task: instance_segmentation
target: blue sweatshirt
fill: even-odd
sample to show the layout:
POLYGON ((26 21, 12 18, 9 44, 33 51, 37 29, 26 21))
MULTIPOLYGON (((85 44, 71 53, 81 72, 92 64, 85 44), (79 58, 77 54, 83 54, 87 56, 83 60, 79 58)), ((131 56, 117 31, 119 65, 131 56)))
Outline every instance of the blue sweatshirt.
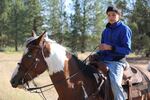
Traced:
POLYGON ((111 25, 109 22, 106 26, 106 27, 102 33, 101 43, 104 43, 112 46, 112 50, 105 50, 103 51, 101 50, 97 52, 100 56, 100 60, 103 61, 118 61, 122 59, 123 58, 131 52, 131 40, 132 32, 130 28, 126 25, 120 21, 117 22, 111 25))

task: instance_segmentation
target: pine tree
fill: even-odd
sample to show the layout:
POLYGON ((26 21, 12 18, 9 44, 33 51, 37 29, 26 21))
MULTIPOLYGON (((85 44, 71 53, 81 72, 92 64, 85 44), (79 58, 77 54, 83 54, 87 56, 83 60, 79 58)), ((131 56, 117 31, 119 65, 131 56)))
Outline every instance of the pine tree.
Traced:
POLYGON ((134 27, 133 28, 133 23, 135 24, 134 26, 136 26, 137 27, 136 30, 133 30, 133 40, 135 40, 135 42, 133 44, 135 50, 138 50, 138 54, 139 53, 143 52, 147 54, 145 55, 148 56, 150 55, 150 44, 149 46, 150 38, 150 27, 149 29, 150 23, 150 17, 149 19, 150 13, 150 6, 148 2, 149 1, 141 0, 137 0, 135 4, 134 8, 131 15, 129 17, 129 23, 132 27, 130 28, 135 29, 134 27), (138 42, 138 46, 137 44, 138 42))
POLYGON ((9 19, 9 31, 8 29, 9 33, 9 36, 12 37, 14 45, 15 45, 15 50, 18 51, 18 45, 22 44, 25 39, 25 37, 29 35, 33 29, 34 30, 37 31, 38 28, 40 31, 43 21, 42 23, 42 18, 40 14, 41 9, 40 8, 40 4, 37 0, 27 1, 26 1, 15 0, 10 3, 11 7, 9 19))
POLYGON ((0 31, 1 29, 0 36, 0 48, 3 48, 7 46, 5 45, 9 44, 9 43, 8 39, 9 41, 8 37, 9 31, 8 32, 9 28, 8 30, 9 24, 8 25, 9 20, 9 16, 11 8, 10 3, 10 1, 8 0, 0 0, 1 4, 0 2, 0 31))

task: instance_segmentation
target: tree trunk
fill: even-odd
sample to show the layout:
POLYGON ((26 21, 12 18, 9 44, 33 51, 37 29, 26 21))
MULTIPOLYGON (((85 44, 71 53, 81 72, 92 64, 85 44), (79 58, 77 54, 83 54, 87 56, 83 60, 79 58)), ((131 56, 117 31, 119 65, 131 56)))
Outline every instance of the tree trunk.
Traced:
POLYGON ((33 29, 31 29, 35 31, 36 34, 37 32, 36 21, 36 19, 34 17, 33 24, 33 29))
POLYGON ((18 51, 18 35, 16 30, 15 37, 15 51, 18 51))
POLYGON ((84 53, 85 51, 85 37, 84 33, 82 33, 81 40, 81 53, 84 53))
MULTIPOLYGON (((16 7, 14 7, 14 18, 15 16, 14 20, 16 28, 15 29, 15 39, 14 37, 15 41, 14 39, 15 43, 15 51, 18 51, 18 36, 17 27, 18 29, 17 24, 17 18, 16 7)), ((15 3, 15 5, 16 5, 16 4, 15 3)))

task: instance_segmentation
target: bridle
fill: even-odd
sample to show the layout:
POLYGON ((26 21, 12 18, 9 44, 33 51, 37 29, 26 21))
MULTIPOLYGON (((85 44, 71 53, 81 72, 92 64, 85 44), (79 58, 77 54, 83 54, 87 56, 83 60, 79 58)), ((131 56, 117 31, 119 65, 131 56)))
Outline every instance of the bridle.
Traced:
MULTIPOLYGON (((33 60, 32 62, 31 65, 29 65, 30 66, 29 69, 28 68, 26 72, 25 71, 23 76, 22 81, 25 81, 25 76, 29 75, 29 72, 34 69, 33 68, 36 69, 36 67, 39 61, 40 61, 39 58, 37 58, 37 56, 40 53, 40 50, 37 52, 35 57, 33 57, 33 60)), ((22 69, 22 73, 24 69, 25 69, 26 67, 24 67, 24 65, 22 63, 18 63, 18 65, 23 67, 20 67, 22 69), (23 68, 24 68, 24 69, 23 68)), ((36 46, 36 48, 40 49, 40 47, 39 46, 36 46)), ((36 77, 38 74, 36 74, 36 77)))
MULTIPOLYGON (((42 88, 47 87, 49 86, 46 85, 42 87, 37 87, 37 85, 35 81, 34 80, 34 79, 29 72, 32 70, 36 69, 39 61, 41 60, 38 58, 38 56, 41 52, 43 56, 44 59, 43 47, 39 46, 28 46, 31 48, 35 47, 35 48, 39 49, 38 50, 33 58, 32 56, 32 60, 33 59, 31 64, 28 70, 23 74, 22 83, 23 84, 25 84, 29 87, 24 87, 26 86, 22 87, 26 90, 31 92, 32 93, 37 93, 45 100, 46 100, 46 99, 43 93, 45 91, 42 91, 42 88), (28 75, 32 82, 34 86, 40 90, 40 92, 36 91, 32 91, 35 90, 37 89, 30 88, 28 81, 26 83, 25 80, 27 78, 24 78, 28 75), (42 93, 42 95, 39 94, 42 93)), ((18 63, 19 66, 23 66, 21 67, 19 68, 25 68, 22 63, 18 63)), ((39 75, 35 72, 36 75, 34 76, 38 76, 39 75)), ((53 85, 55 84, 50 84, 53 85)))
MULTIPOLYGON (((53 82, 52 84, 50 84, 38 87, 35 81, 34 80, 34 79, 29 72, 34 69, 36 69, 36 67, 39 61, 40 61, 38 57, 37 57, 41 52, 44 59, 44 60, 46 63, 44 53, 43 48, 44 50, 44 45, 41 46, 33 46, 39 49, 35 56, 32 58, 33 60, 32 64, 31 64, 29 69, 25 72, 23 76, 22 83, 26 84, 28 87, 24 87, 24 89, 32 93, 37 93, 44 99, 42 100, 47 100, 43 92, 47 91, 53 88, 54 87, 54 86, 53 82), (34 88, 30 88, 28 81, 24 83, 25 79, 25 77, 28 75, 32 82, 35 87, 34 88), (48 88, 50 89, 43 90, 41 90, 47 87, 50 87, 52 88, 48 88), (53 86, 53 87, 51 87, 51 86, 53 86), (37 91, 38 90, 40 91, 37 91)), ((97 92, 91 93, 88 95, 86 92, 84 87, 82 86, 85 97, 85 99, 88 99, 89 97, 94 95, 97 94, 98 91, 100 91, 101 87, 104 82, 103 80, 102 81, 99 85, 98 89, 95 91, 97 92)), ((73 74, 69 77, 65 79, 60 81, 56 81, 55 84, 61 84, 61 83, 70 79, 74 77, 80 73, 81 72, 87 69, 82 69, 73 74)), ((94 49, 86 59, 81 62, 84 62, 85 64, 86 61, 92 53, 96 50, 97 46, 96 45, 96 49, 95 47, 94 49)), ((17 63, 21 66, 23 66, 22 63, 17 63)), ((104 75, 101 75, 102 79, 103 79, 104 79, 103 76, 104 75)), ((37 72, 36 75, 37 76, 38 76, 37 72)), ((30 47, 32 47, 31 45, 30 47)))

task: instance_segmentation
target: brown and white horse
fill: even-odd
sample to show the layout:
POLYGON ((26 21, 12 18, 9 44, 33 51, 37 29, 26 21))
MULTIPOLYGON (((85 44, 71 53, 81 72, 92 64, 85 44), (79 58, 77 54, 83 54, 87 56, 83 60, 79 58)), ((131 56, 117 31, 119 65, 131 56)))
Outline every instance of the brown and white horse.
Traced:
POLYGON ((26 83, 36 77, 42 73, 47 69, 49 73, 50 77, 59 96, 58 100, 84 100, 88 97, 88 100, 102 100, 99 95, 97 96, 92 96, 92 93, 96 92, 98 85, 94 77, 90 71, 80 71, 86 68, 85 64, 81 62, 78 58, 67 52, 65 48, 54 41, 45 37, 45 33, 42 33, 38 38, 33 32, 32 37, 30 37, 26 42, 26 47, 24 53, 20 62, 19 62, 17 67, 12 75, 11 81, 11 85, 15 88, 25 84, 26 83), (72 77, 70 79, 66 79, 70 77, 72 77), (73 77, 71 76, 74 75, 73 77))
MULTIPOLYGON (((107 91, 104 87, 100 90, 101 95, 92 95, 97 93, 97 89, 99 85, 97 81, 101 82, 103 80, 96 80, 94 76, 92 71, 93 69, 78 59, 78 58, 71 54, 67 52, 65 48, 54 41, 46 37, 45 36, 45 32, 38 37, 33 32, 31 37, 26 41, 26 47, 24 51, 24 53, 13 74, 12 73, 11 83, 12 87, 16 88, 26 84, 27 83, 42 73, 46 70, 48 70, 51 79, 57 92, 59 97, 58 100, 103 100, 104 95, 109 93, 110 87, 107 91)), ((109 95, 108 100, 113 100, 113 96, 109 95)), ((142 100, 141 96, 138 100, 142 100)), ((148 100, 150 100, 147 96, 148 100)), ((137 100, 137 99, 138 98, 134 99, 137 100)))

